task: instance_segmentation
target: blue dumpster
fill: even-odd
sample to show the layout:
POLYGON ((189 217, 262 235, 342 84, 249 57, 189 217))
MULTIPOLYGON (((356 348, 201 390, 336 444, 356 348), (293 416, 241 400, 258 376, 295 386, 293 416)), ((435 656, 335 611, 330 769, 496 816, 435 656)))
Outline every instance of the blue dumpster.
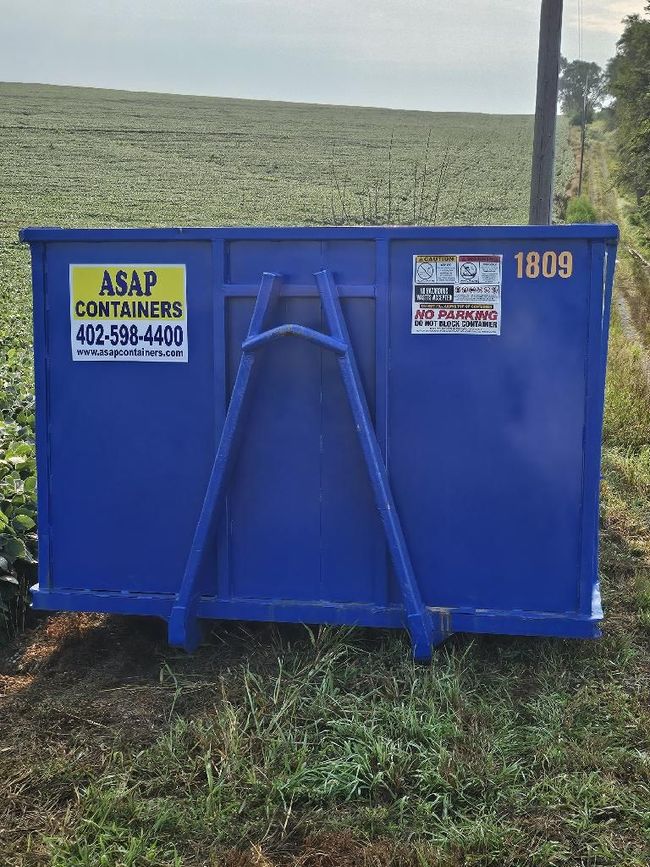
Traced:
POLYGON ((418 660, 453 631, 576 637, 597 637, 601 618, 597 558, 599 471, 609 310, 618 231, 614 225, 543 227, 415 227, 76 229, 26 228, 20 236, 32 246, 39 526, 39 582, 32 595, 35 608, 151 615, 167 619, 170 643, 192 650, 200 640, 199 620, 221 618, 408 628, 418 660))

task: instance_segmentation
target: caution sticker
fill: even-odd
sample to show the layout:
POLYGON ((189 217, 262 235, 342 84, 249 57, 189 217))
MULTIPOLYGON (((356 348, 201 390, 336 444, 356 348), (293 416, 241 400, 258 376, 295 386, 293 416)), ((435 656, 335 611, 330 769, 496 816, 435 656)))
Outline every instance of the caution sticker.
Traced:
POLYGON ((70 269, 70 312, 72 357, 74 361, 129 361, 188 362, 186 283, 186 265, 176 264, 154 265, 127 264, 119 265, 91 265, 71 264, 70 269))
POLYGON ((451 254, 437 256, 415 255, 413 259, 413 286, 411 334, 484 334, 499 335, 501 326, 501 300, 502 254, 451 254))
POLYGON ((415 256, 416 262, 414 272, 414 282, 418 284, 441 283, 449 282, 455 283, 457 279, 457 256, 453 255, 445 256, 415 256))

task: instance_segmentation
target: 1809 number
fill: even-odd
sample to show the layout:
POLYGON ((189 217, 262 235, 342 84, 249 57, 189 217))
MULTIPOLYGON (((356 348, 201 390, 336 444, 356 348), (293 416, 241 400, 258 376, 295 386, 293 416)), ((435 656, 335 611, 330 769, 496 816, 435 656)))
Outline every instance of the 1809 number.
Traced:
POLYGON ((534 279, 539 277, 552 278, 557 276, 567 279, 573 274, 573 254, 569 251, 564 251, 557 253, 553 250, 542 253, 533 250, 526 253, 522 251, 515 254, 517 272, 516 273, 517 278, 525 278, 534 279))

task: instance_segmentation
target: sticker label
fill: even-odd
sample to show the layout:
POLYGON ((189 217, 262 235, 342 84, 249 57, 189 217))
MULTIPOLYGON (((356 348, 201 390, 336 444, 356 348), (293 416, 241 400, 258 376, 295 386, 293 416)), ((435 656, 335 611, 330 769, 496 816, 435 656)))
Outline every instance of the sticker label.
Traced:
POLYGON ((447 256, 416 256, 417 261, 415 265, 414 280, 415 284, 446 283, 455 283, 457 280, 457 256, 445 255, 447 256))
POLYGON ((71 264, 70 269, 70 309, 72 361, 139 361, 188 362, 186 283, 186 268, 181 264, 147 265, 136 264, 100 265, 71 264))
POLYGON ((499 335, 501 327, 501 300, 502 254, 456 254, 433 256, 417 255, 413 256, 413 284, 411 334, 484 334, 499 335))

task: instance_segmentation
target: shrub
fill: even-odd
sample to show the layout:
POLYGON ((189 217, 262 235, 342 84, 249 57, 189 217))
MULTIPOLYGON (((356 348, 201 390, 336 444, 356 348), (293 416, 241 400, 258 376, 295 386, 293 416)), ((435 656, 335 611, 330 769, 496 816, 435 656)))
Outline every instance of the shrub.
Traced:
POLYGON ((597 221, 595 209, 586 195, 581 195, 570 199, 567 206, 566 213, 566 221, 569 223, 592 223, 597 221))

